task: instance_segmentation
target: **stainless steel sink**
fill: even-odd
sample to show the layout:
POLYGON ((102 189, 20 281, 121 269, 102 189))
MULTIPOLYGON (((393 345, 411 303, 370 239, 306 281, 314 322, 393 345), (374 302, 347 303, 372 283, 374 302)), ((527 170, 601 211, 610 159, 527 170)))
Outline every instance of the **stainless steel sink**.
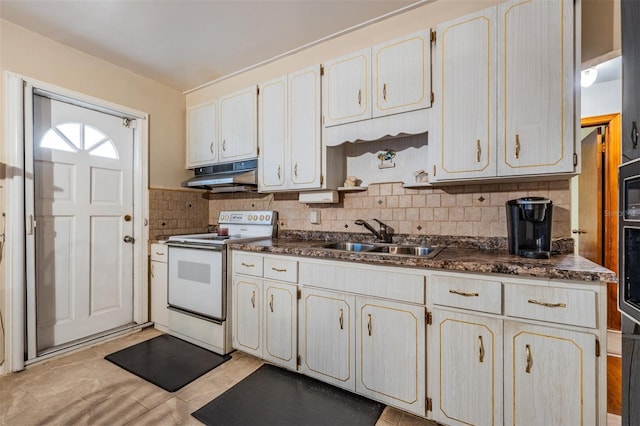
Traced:
POLYGON ((369 251, 397 255, 404 255, 424 257, 431 258, 436 256, 445 247, 429 247, 419 246, 397 245, 390 245, 386 246, 379 246, 369 251))
POLYGON ((336 250, 359 252, 364 252, 386 254, 394 255, 415 256, 429 258, 433 258, 445 248, 443 247, 429 247, 409 245, 379 244, 352 242, 329 242, 331 243, 326 243, 314 245, 313 247, 336 250))
POLYGON ((356 252, 369 251, 377 247, 373 244, 353 242, 335 242, 333 243, 328 243, 315 245, 314 247, 347 251, 354 251, 356 252))

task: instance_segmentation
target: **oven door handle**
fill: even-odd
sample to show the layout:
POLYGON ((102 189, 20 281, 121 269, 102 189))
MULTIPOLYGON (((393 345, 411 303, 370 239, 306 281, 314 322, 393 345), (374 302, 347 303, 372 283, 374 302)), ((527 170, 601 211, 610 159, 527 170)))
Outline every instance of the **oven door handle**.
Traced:
POLYGON ((172 242, 167 242, 166 245, 173 247, 184 248, 188 248, 208 250, 215 251, 223 251, 224 247, 224 244, 198 244, 194 243, 172 242))

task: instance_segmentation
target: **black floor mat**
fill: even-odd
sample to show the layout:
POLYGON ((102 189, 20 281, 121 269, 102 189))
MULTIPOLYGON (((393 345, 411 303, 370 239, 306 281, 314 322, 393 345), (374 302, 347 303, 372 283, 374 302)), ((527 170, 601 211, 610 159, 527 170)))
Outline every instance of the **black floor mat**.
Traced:
POLYGON ((231 358, 229 355, 222 356, 172 336, 165 334, 110 354, 104 357, 105 359, 138 376, 170 392, 176 391, 231 358))
POLYGON ((233 387, 192 414, 195 418, 208 425, 294 425, 298 426, 307 425, 374 425, 384 409, 384 405, 361 396, 293 372, 269 365, 263 365, 262 367, 233 387))

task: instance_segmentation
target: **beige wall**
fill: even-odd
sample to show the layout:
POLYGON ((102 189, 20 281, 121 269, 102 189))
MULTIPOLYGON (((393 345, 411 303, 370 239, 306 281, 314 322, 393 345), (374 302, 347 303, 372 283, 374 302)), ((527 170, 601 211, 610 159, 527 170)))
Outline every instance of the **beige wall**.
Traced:
POLYGON ((0 20, 0 70, 12 72, 74 91, 148 113, 150 117, 149 158, 149 186, 154 187, 180 187, 180 182, 190 175, 184 168, 185 160, 185 99, 182 93, 154 81, 58 43, 4 20, 0 20))
POLYGON ((582 49, 581 62, 593 65, 604 62, 605 58, 611 57, 612 52, 619 52, 621 46, 620 23, 620 0, 582 0, 582 49))

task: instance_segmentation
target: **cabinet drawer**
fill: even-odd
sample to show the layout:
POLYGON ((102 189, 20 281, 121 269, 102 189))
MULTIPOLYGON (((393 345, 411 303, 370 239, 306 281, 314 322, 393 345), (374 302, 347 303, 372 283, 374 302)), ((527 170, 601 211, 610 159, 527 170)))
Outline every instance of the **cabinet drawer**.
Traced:
POLYGON ((153 243, 155 244, 151 244, 151 251, 150 255, 151 261, 167 262, 168 254, 168 246, 164 244, 157 244, 153 243))
POLYGON ((297 283, 298 279, 298 262, 294 260, 275 258, 264 258, 264 278, 272 279, 282 281, 297 283))
POLYGON ((596 324, 596 295, 594 291, 551 287, 542 287, 522 285, 505 285, 505 316, 517 317, 595 328, 596 324))
POLYGON ((237 273, 249 275, 262 277, 263 271, 263 257, 258 255, 240 252, 234 252, 233 263, 233 273, 237 273))
POLYGON ((472 278, 454 277, 435 275, 431 278, 430 284, 432 291, 432 300, 434 304, 479 311, 497 314, 501 314, 502 310, 502 283, 498 281, 483 280, 472 278))

